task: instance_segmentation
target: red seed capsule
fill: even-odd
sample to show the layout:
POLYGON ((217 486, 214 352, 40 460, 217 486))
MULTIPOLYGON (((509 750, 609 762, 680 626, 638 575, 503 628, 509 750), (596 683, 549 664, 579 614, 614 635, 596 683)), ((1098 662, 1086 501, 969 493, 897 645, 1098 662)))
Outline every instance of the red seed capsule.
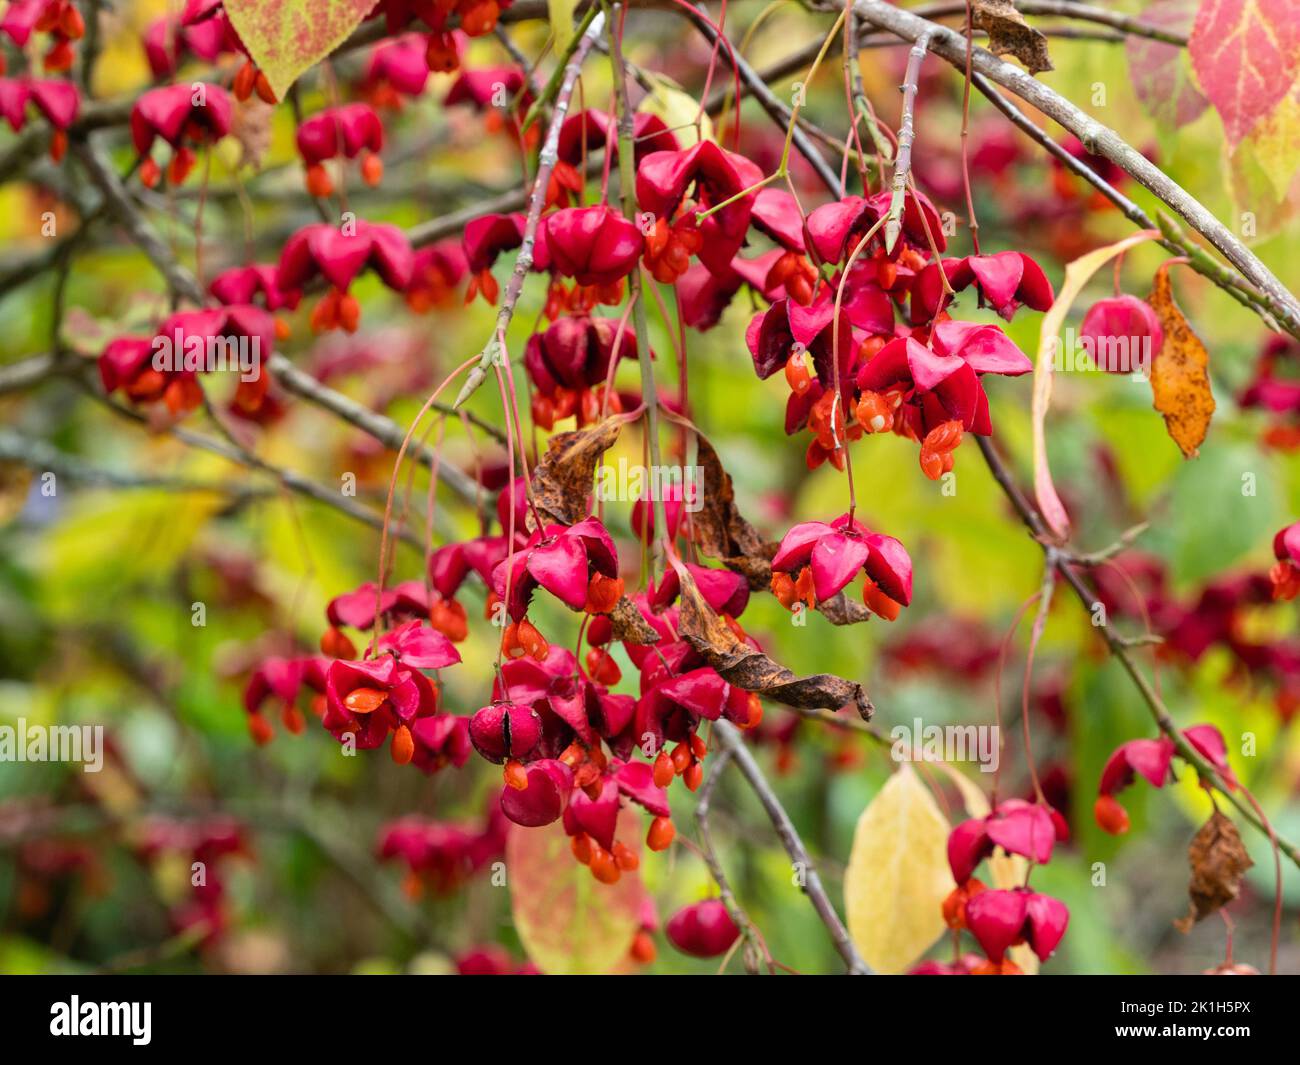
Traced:
POLYGON ((657 816, 652 822, 648 831, 646 839, 646 845, 651 851, 662 852, 670 846, 675 837, 675 827, 671 819, 665 816, 657 816))

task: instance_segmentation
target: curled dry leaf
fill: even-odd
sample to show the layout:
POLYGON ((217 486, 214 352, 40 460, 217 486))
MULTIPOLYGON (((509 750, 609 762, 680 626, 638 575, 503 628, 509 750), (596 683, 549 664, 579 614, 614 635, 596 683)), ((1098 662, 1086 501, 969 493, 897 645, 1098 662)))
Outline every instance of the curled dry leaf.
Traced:
MULTIPOLYGON (((697 441, 697 464, 700 468, 698 510, 690 514, 689 532, 693 541, 703 554, 719 559, 727 568, 744 576, 754 592, 770 590, 772 574, 771 561, 780 547, 777 542, 764 539, 754 526, 743 516, 736 504, 733 483, 711 443, 687 421, 665 412, 668 418, 686 426, 694 433, 697 441)), ((817 604, 818 611, 837 626, 855 624, 870 619, 870 610, 843 593, 817 604)))
POLYGON ((1053 69, 1047 46, 1047 39, 1042 33, 1028 25, 1011 0, 973 0, 973 26, 986 31, 989 36, 987 47, 995 55, 1011 54, 1024 65, 1030 74, 1053 69))
POLYGON ((596 466, 600 458, 617 440, 626 419, 614 416, 586 428, 557 434, 550 439, 547 451, 532 474, 531 481, 536 508, 543 521, 572 525, 584 519, 590 511, 590 499, 596 466))
POLYGON ((764 589, 770 584, 772 559, 778 545, 764 540, 752 524, 745 519, 736 506, 732 479, 723 466, 719 457, 707 438, 697 433, 697 463, 701 470, 697 504, 698 508, 690 514, 691 537, 702 552, 721 561, 730 568, 746 577, 754 590, 764 589))
POLYGON ((1208 352, 1174 301, 1169 273, 1170 262, 1166 262, 1156 272, 1149 301, 1160 321, 1166 340, 1153 361, 1150 375, 1154 406, 1164 417, 1168 433, 1187 458, 1195 457, 1207 433, 1215 407, 1208 374, 1208 352))
POLYGON ((659 634, 645 619, 635 603, 624 595, 608 615, 615 639, 635 645, 642 646, 653 644, 659 640, 659 634))
POLYGON ((275 108, 255 95, 244 101, 236 101, 233 110, 231 133, 240 147, 239 166, 247 166, 255 170, 260 170, 264 159, 272 145, 272 122, 275 108))
POLYGON ((1254 864, 1245 850, 1236 827, 1232 821, 1216 810, 1190 843, 1188 853, 1191 876, 1188 890, 1191 901, 1188 915, 1173 922, 1179 930, 1186 933, 1199 921, 1235 899, 1239 894, 1242 875, 1254 864))
POLYGON ((741 641, 705 601, 688 570, 674 559, 673 564, 681 584, 679 632, 728 683, 790 706, 836 710, 851 704, 864 720, 869 720, 875 710, 861 685, 831 674, 798 676, 766 655, 741 641))

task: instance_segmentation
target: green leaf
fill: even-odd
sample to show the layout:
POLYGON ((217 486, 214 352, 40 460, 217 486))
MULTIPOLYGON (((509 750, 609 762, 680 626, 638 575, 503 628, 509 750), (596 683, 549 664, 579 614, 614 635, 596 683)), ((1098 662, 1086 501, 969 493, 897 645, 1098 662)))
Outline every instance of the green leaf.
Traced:
POLYGON ((660 75, 647 72, 652 89, 636 109, 641 112, 657 115, 674 134, 682 147, 688 147, 696 143, 698 139, 715 140, 712 123, 707 114, 701 116, 699 102, 670 79, 660 75), (700 138, 696 136, 695 124, 697 117, 701 119, 700 138))
POLYGON ((555 50, 557 54, 563 54, 574 36, 574 15, 576 7, 576 0, 547 0, 548 14, 550 25, 555 38, 555 50))
POLYGON ((291 85, 302 73, 327 56, 347 38, 374 8, 373 0, 225 0, 224 9, 250 55, 265 75, 277 96, 283 99, 291 85))

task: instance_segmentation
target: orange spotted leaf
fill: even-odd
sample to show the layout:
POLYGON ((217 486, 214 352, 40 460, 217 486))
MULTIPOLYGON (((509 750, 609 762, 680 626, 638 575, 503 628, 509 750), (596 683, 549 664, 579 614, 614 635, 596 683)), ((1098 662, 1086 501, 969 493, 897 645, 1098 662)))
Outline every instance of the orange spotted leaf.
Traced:
POLYGON ((1151 379, 1154 407, 1164 416, 1168 433, 1187 458, 1194 457, 1205 437, 1215 408, 1208 372, 1209 353, 1173 299, 1169 272, 1170 262, 1165 262, 1156 273, 1149 301, 1156 312, 1164 332, 1164 344, 1152 362, 1151 379))

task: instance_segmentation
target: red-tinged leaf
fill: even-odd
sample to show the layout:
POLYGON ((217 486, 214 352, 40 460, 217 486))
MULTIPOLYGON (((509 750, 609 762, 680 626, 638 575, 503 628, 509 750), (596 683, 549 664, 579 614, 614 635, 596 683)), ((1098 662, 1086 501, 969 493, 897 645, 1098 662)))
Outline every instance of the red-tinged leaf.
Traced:
MULTIPOLYGON (((617 884, 598 883, 589 868, 576 861, 561 821, 537 829, 511 826, 507 840, 506 863, 515 926, 528 957, 547 975, 607 974, 617 969, 628 953, 639 927, 646 890, 637 871, 623 872, 617 884)), ((638 815, 626 808, 620 811, 615 837, 638 853, 644 828, 638 815)))
POLYGON ((1229 144, 1234 147, 1250 132, 1254 125, 1286 96, 1300 68, 1300 0, 1204 0, 1198 11, 1188 45, 1193 67, 1201 88, 1221 116, 1229 144))
POLYGON ((1279 175, 1271 159, 1267 160, 1259 142, 1257 129, 1228 156, 1227 183, 1236 216, 1250 222, 1252 239, 1265 239, 1278 233, 1290 225, 1300 207, 1300 173, 1293 168, 1286 175, 1279 175), (1280 176, 1289 177, 1289 185, 1279 200, 1277 182, 1280 176))
POLYGON ((297 77, 329 54, 349 36, 374 8, 374 0, 225 0, 224 9, 250 55, 264 73, 277 96, 282 99, 297 77))
MULTIPOLYGON (((1155 120, 1163 125, 1177 128, 1195 120, 1208 107, 1208 101, 1197 88, 1192 77, 1190 61, 1185 49, 1164 42, 1131 35, 1125 43, 1132 83, 1139 100, 1155 120)), ((1188 33, 1192 27, 1199 0, 1158 0, 1141 13, 1142 23, 1171 32, 1188 33)))

